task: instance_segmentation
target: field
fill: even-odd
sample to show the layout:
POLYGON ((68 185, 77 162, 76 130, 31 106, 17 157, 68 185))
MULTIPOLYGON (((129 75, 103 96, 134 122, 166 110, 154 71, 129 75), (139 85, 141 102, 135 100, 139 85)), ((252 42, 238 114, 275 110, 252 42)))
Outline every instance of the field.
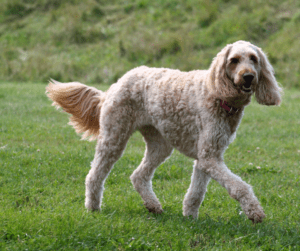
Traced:
POLYGON ((247 1, 225 0, 64 0, 0 0, 0 250, 192 250, 300 250, 300 108, 300 32, 300 0, 255 0, 247 1), (94 153, 96 142, 80 141, 80 137, 68 124, 68 115, 54 109, 45 94, 45 85, 50 77, 62 82, 77 81, 105 90, 128 70, 141 65, 171 68, 187 71, 195 69, 207 69, 218 52, 227 44, 239 40, 246 40, 262 48, 267 55, 285 92, 281 107, 260 106, 254 100, 246 109, 235 141, 230 145, 225 154, 225 161, 229 168, 252 186, 266 213, 264 223, 254 225, 248 220, 237 202, 230 198, 226 190, 213 180, 210 184, 197 220, 182 217, 182 201, 190 183, 193 161, 175 150, 171 157, 157 169, 153 181, 154 190, 161 202, 164 210, 162 215, 151 214, 144 208, 142 200, 131 184, 129 177, 142 160, 145 147, 142 136, 136 132, 130 140, 123 156, 116 164, 106 182, 101 213, 88 213, 84 206, 85 181, 94 153))
MULTIPOLYGON (((206 197, 200 208, 199 219, 193 220, 182 216, 182 200, 189 185, 193 161, 175 151, 170 159, 158 168, 153 179, 153 187, 164 208, 164 213, 160 215, 151 214, 143 207, 141 199, 130 182, 129 176, 141 161, 145 147, 140 134, 136 132, 129 142, 123 156, 116 164, 107 180, 102 209, 101 213, 88 213, 84 207, 84 181, 94 154, 95 142, 80 141, 74 130, 68 124, 68 115, 54 109, 45 94, 45 84, 3 82, 0 87, 0 250, 240 250, 300 250, 300 215, 299 211, 300 201, 299 191, 300 183, 300 92, 294 89, 286 90, 281 107, 272 107, 260 106, 254 101, 247 107, 235 141, 229 147, 225 154, 225 161, 229 168, 247 182, 251 184, 267 215, 263 223, 254 225, 248 220, 237 202, 230 198, 225 189, 214 181, 210 183, 206 197)), ((107 89, 108 85, 97 85, 96 87, 103 90, 107 89)))

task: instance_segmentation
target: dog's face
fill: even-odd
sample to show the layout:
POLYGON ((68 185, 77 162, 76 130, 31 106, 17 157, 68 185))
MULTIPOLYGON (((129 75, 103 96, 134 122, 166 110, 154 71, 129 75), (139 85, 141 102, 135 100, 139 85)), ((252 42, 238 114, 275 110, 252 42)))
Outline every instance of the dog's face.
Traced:
POLYGON ((254 92, 258 103, 266 105, 279 105, 281 101, 281 94, 282 90, 278 85, 274 75, 274 71, 266 56, 260 48, 246 41, 238 41, 232 44, 229 44, 219 52, 212 62, 207 79, 207 86, 211 93, 222 100, 229 101, 229 99, 242 98, 248 99, 254 92))
POLYGON ((246 94, 252 94, 255 87, 258 83, 261 68, 260 64, 261 64, 259 55, 255 47, 249 43, 237 42, 230 50, 226 62, 226 72, 227 76, 231 81, 234 87, 242 92, 246 94))

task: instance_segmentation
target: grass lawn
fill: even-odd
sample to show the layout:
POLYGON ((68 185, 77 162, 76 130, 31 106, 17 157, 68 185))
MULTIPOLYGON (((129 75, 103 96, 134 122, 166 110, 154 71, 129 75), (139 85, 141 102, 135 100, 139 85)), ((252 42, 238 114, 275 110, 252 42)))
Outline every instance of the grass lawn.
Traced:
MULTIPOLYGON (((153 187, 164 208, 164 213, 160 215, 150 214, 144 207, 141 199, 130 182, 129 176, 140 163, 145 147, 140 134, 136 132, 130 140, 123 156, 116 164, 107 180, 101 213, 88 213, 84 206, 85 187, 84 182, 94 155, 95 142, 80 141, 74 130, 67 124, 69 116, 54 109, 45 94, 45 85, 24 83, 1 83, 0 88, 0 250, 240 250, 300 250, 300 211, 300 188, 300 91, 286 90, 281 107, 271 107, 261 106, 254 102, 247 107, 235 141, 230 145, 225 155, 225 161, 229 168, 252 186, 267 215, 262 224, 253 225, 241 211, 239 204, 228 195, 226 190, 213 180, 210 184, 204 202, 201 206, 198 220, 182 217, 182 201, 190 182, 193 161, 175 151, 170 159, 157 169, 153 181, 153 187)), ((109 86, 96 86, 104 91, 109 86)))

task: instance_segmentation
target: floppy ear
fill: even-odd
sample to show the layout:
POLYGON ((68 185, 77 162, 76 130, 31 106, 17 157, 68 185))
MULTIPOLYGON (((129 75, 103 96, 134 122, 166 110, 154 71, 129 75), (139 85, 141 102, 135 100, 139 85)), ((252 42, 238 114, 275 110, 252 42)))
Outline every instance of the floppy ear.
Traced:
POLYGON ((234 87, 231 81, 228 77, 226 72, 226 68, 227 58, 232 47, 232 44, 230 44, 221 50, 214 59, 209 69, 209 73, 206 82, 208 89, 210 90, 219 97, 224 97, 222 98, 229 97, 233 97, 237 94, 237 90, 234 87))
POLYGON ((279 87, 274 75, 274 70, 267 58, 267 57, 260 48, 257 48, 259 54, 260 60, 261 70, 259 79, 258 83, 255 88, 255 93, 256 99, 259 104, 268 105, 279 105, 281 102, 281 92, 283 91, 281 87, 279 87))

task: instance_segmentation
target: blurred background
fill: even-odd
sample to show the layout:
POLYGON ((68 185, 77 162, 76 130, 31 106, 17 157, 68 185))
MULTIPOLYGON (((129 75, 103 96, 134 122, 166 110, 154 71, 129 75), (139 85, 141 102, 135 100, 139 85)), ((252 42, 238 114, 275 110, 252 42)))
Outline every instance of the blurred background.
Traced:
POLYGON ((277 80, 286 88, 300 88, 300 1, 292 0, 253 0, 249 1, 221 0, 85 0, 0 0, 0 81, 25 82, 36 82, 45 83, 51 78, 61 81, 79 81, 86 84, 112 84, 128 70, 141 65, 156 67, 176 68, 185 71, 196 69, 207 69, 213 58, 226 44, 241 40, 247 40, 260 47, 266 52, 270 61, 275 69, 277 80))

